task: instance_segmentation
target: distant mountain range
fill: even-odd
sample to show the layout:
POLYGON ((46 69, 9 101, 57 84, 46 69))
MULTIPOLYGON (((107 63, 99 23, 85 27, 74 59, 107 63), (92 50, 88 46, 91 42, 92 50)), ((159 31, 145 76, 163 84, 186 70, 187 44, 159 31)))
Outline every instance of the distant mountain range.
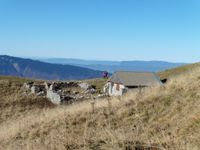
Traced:
POLYGON ((185 63, 173 63, 161 61, 102 61, 74 59, 63 59, 59 58, 41 59, 35 60, 9 56, 4 55, 0 55, 0 75, 5 75, 23 77, 38 79, 55 80, 79 80, 84 79, 97 78, 101 77, 103 71, 107 71, 111 73, 121 70, 132 71, 142 71, 157 72, 176 67, 183 65, 185 63))
POLYGON ((104 71, 108 71, 108 72, 112 73, 116 71, 142 71, 157 72, 173 68, 178 67, 185 64, 186 63, 174 63, 162 61, 102 61, 88 60, 74 59, 56 58, 51 58, 47 59, 39 59, 40 61, 49 62, 47 63, 65 64, 82 67, 86 67, 86 68, 104 71))
POLYGON ((4 55, 0 55, 0 75, 5 75, 23 77, 38 79, 55 80, 74 80, 85 79, 96 78, 101 77, 102 73, 101 71, 97 71, 90 69, 76 66, 60 64, 55 64, 38 61, 29 59, 25 59, 21 58, 8 56, 4 55))

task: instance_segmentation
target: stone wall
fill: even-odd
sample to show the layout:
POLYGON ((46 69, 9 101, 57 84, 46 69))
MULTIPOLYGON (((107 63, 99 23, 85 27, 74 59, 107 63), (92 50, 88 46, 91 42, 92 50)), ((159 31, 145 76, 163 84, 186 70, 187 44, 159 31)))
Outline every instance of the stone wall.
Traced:
POLYGON ((43 96, 49 99, 52 103, 57 104, 70 104, 76 101, 84 100, 89 99, 93 99, 99 95, 96 90, 94 86, 84 82, 44 82, 40 83, 28 82, 23 85, 23 89, 25 94, 39 96, 43 96))

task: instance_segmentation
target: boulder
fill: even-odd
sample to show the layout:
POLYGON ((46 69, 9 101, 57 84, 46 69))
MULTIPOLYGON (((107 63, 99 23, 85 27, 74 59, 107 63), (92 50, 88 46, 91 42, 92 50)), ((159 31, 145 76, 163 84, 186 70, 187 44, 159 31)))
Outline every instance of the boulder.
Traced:
POLYGON ((35 82, 27 82, 29 83, 24 83, 23 85, 23 89, 28 91, 29 90, 30 90, 34 83, 35 82))
POLYGON ((61 99, 60 95, 56 93, 51 90, 48 89, 47 91, 47 95, 46 96, 52 103, 57 104, 61 104, 61 99))
POLYGON ((96 93, 96 90, 93 88, 89 88, 91 89, 86 89, 88 90, 84 93, 90 94, 92 94, 96 93))
POLYGON ((38 96, 44 96, 44 95, 46 92, 45 85, 38 84, 34 84, 30 89, 31 90, 31 94, 34 94, 38 96))
POLYGON ((61 104, 69 104, 73 103, 73 100, 75 100, 74 97, 67 95, 65 95, 61 97, 61 104))
POLYGON ((84 82, 82 83, 80 83, 78 84, 80 88, 83 88, 81 89, 87 90, 90 86, 88 83, 84 82))

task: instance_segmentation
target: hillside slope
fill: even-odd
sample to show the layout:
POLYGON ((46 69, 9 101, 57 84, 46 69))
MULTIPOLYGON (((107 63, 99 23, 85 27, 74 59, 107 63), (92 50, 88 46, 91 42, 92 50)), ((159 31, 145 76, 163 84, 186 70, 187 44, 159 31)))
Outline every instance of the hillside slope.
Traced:
POLYGON ((69 65, 62 65, 46 63, 29 59, 24 59, 15 57, 5 56, 0 56, 0 75, 6 75, 31 78, 37 79, 56 80, 73 80, 94 78, 101 77, 102 72, 80 67, 69 65))
POLYGON ((159 75, 161 79, 168 78, 172 78, 181 74, 184 74, 196 69, 196 68, 200 67, 200 63, 196 63, 192 64, 189 64, 178 67, 172 69, 168 69, 164 71, 158 73, 158 75, 159 75))
POLYGON ((11 93, 2 95, 0 102, 4 106, 1 110, 0 133, 0 149, 72 149, 106 149, 110 149, 141 150, 148 149, 158 150, 162 149, 183 150, 196 150, 200 149, 200 100, 200 67, 196 67, 189 72, 171 77, 167 84, 160 88, 156 87, 146 89, 141 92, 129 93, 121 98, 110 98, 97 101, 93 103, 87 101, 72 105, 66 106, 53 106, 50 104, 44 105, 46 102, 39 104, 37 99, 28 100, 21 98, 19 89, 13 92, 9 90, 19 86, 12 82, 1 80, 3 88, 11 93), (25 104, 25 107, 21 107, 25 104))

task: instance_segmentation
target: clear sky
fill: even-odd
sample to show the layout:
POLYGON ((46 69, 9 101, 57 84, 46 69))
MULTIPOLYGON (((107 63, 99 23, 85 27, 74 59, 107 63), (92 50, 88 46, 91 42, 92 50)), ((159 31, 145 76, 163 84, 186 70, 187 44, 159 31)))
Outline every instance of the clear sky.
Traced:
POLYGON ((0 0, 0 54, 4 54, 16 56, 31 57, 51 57, 74 58, 106 60, 163 60, 177 62, 195 62, 200 61, 200 0, 0 0))

